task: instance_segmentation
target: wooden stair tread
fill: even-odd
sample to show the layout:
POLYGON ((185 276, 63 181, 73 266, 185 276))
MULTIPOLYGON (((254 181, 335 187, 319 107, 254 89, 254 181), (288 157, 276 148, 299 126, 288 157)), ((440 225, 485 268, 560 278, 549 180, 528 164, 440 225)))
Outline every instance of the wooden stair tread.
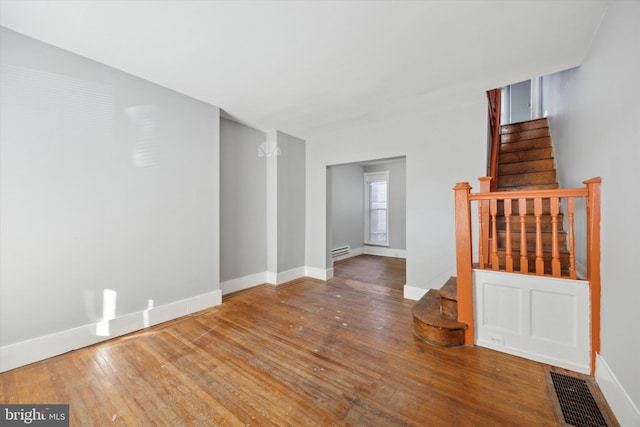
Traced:
POLYGON ((549 170, 551 171, 533 172, 519 173, 507 175, 498 175, 498 187, 503 188, 508 187, 528 185, 540 185, 557 184, 556 177, 556 170, 549 170))
POLYGON ((499 162, 498 167, 498 172, 500 176, 525 173, 555 170, 554 158, 547 158, 545 159, 527 160, 507 163, 499 162))
POLYGON ((518 132, 525 130, 535 129, 548 127, 548 118, 539 118, 541 119, 530 120, 502 125, 500 130, 501 134, 504 134, 518 132))
POLYGON ((441 298, 450 300, 457 301, 457 277, 450 277, 443 287, 439 290, 439 294, 441 298))
POLYGON ((552 189, 556 189, 560 186, 556 183, 552 183, 550 184, 542 184, 522 185, 498 186, 496 191, 524 191, 535 190, 552 189))
POLYGON ((502 134, 500 139, 502 143, 513 143, 511 142, 530 140, 532 139, 549 137, 549 131, 548 127, 543 127, 529 130, 525 130, 518 132, 502 134))
POLYGON ((499 155, 499 164, 505 164, 533 160, 546 159, 550 158, 553 159, 552 148, 551 146, 542 147, 529 149, 516 151, 504 152, 499 155))
POLYGON ((551 146, 551 141, 550 137, 541 137, 532 139, 514 142, 501 142, 499 149, 499 154, 505 153, 528 150, 543 148, 551 146))
POLYGON ((445 316, 440 313, 440 296, 438 290, 431 289, 415 304, 412 310, 413 316, 426 324, 443 329, 456 330, 462 330, 466 329, 467 325, 449 317, 445 316))

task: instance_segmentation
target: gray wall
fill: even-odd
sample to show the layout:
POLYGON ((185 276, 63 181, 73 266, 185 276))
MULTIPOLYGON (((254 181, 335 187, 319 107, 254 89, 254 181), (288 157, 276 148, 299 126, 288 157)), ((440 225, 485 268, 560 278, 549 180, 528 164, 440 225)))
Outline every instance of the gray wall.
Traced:
POLYGON ((406 160, 402 159, 364 167, 364 173, 372 172, 389 171, 389 193, 390 197, 389 202, 389 247, 393 249, 406 249, 406 160))
POLYGON ((389 207, 389 227, 390 243, 389 248, 406 250, 406 160, 402 159, 368 165, 359 163, 331 166, 332 185, 328 190, 331 201, 331 249, 348 244, 352 248, 362 248, 364 244, 364 172, 370 172, 389 171, 389 190, 390 194, 389 207))
POLYGON ((220 281, 225 281, 266 271, 266 167, 266 158, 258 155, 260 147, 266 140, 266 133, 233 121, 221 118, 220 126, 220 281))
POLYGON ((509 108, 509 119, 502 123, 515 123, 530 120, 531 118, 531 80, 524 81, 511 85, 510 84, 509 99, 507 100, 509 108))
POLYGON ((109 288, 117 292, 116 316, 147 309, 148 300, 153 300, 156 306, 219 290, 219 177, 219 109, 103 65, 2 28, 0 40, 0 123, 1 160, 0 243, 0 342, 1 346, 96 322, 101 316, 102 291, 109 288))
MULTIPOLYGON (((640 271, 636 266, 640 257, 640 227, 637 222, 640 209, 640 174, 637 169, 640 158, 640 105, 637 98, 640 93, 640 57, 637 52, 640 38, 640 3, 624 2, 612 2, 600 27, 589 54, 580 68, 547 77, 543 80, 544 102, 543 109, 549 112, 553 140, 560 181, 564 187, 582 187, 582 181, 595 176, 602 176, 601 270, 602 284, 602 327, 601 331, 602 357, 635 405, 636 418, 619 419, 622 425, 638 425, 640 418, 640 373, 637 356, 640 352, 640 335, 634 325, 628 332, 622 332, 621 327, 640 324, 640 311, 637 306, 640 299, 640 271)), ((625 412, 623 407, 613 408, 617 416, 634 413, 633 408, 625 412)), ((600 387, 604 387, 607 395, 609 384, 599 380, 600 387)), ((596 377, 604 370, 600 364, 596 377)), ((606 396, 610 403, 617 401, 606 396)))
POLYGON ((277 132, 277 143, 281 153, 277 158, 277 200, 278 272, 282 272, 296 268, 304 267, 305 263, 305 160, 306 153, 305 141, 282 132, 277 132))
POLYGON ((330 217, 332 222, 331 232, 332 236, 332 249, 340 246, 349 245, 352 249, 364 247, 364 181, 363 177, 364 169, 360 164, 335 165, 330 168, 332 176, 331 199, 332 212, 330 217))

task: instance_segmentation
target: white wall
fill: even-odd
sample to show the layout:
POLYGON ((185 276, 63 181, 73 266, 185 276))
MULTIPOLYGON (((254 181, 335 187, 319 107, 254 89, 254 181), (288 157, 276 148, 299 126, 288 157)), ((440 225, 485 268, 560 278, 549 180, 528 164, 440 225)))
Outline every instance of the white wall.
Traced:
POLYGON ((441 287, 447 274, 455 274, 455 256, 453 188, 457 181, 470 181, 475 188, 476 178, 484 175, 486 147, 486 104, 484 91, 469 96, 467 104, 437 112, 417 114, 399 119, 373 123, 317 136, 307 140, 307 220, 306 265, 321 271, 328 271, 327 224, 327 166, 368 160, 406 156, 406 169, 407 285, 426 291, 430 287, 441 287))
POLYGON ((304 255, 305 247, 305 158, 306 154, 305 141, 282 132, 277 131, 277 142, 280 153, 277 157, 277 224, 278 246, 277 274, 288 271, 302 271, 299 275, 295 274, 291 279, 304 275, 305 259, 304 255))
POLYGON ((266 166, 267 158, 261 148, 266 140, 266 133, 228 119, 221 119, 220 124, 220 198, 220 280, 223 282, 267 271, 266 262, 266 166))
POLYGON ((43 358, 100 339, 89 326, 104 319, 103 295, 106 288, 115 292, 115 307, 106 318, 123 318, 135 314, 123 328, 111 328, 107 336, 143 326, 143 313, 154 306, 151 322, 219 303, 219 109, 114 69, 1 28, 0 119, 1 164, 0 237, 0 371, 26 362, 38 352, 34 349, 26 351, 22 343, 44 343, 43 337, 56 336, 43 347, 50 346, 51 353, 37 354, 43 358), (66 332, 76 331, 72 340, 66 332))
POLYGON ((640 370, 639 366, 640 344, 640 311, 637 306, 640 299, 640 270, 636 267, 640 256, 640 175, 638 167, 640 160, 640 105, 637 98, 640 93, 640 56, 638 52, 640 37, 640 2, 612 2, 587 57, 580 68, 544 79, 545 108, 549 112, 558 169, 562 185, 568 187, 581 186, 584 179, 601 175, 602 181, 601 266, 602 288, 601 334, 602 346, 596 377, 622 425, 640 425, 640 370))

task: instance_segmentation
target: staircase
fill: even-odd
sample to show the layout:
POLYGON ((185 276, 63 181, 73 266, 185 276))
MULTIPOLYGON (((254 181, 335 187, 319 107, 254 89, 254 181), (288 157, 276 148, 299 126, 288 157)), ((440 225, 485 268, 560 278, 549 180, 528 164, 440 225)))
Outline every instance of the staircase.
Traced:
POLYGON ((464 331, 467 327, 466 323, 457 322, 457 286, 455 277, 451 277, 440 290, 430 289, 414 306, 412 310, 413 318, 413 329, 415 336, 427 343, 438 346, 445 347, 458 347, 464 345, 464 331))
MULTIPOLYGON (((498 164, 497 191, 518 191, 552 189, 559 189, 552 150, 552 145, 547 118, 534 120, 501 126, 500 145, 498 164)), ((541 224, 543 244, 543 256, 547 269, 546 274, 551 274, 551 258, 552 226, 549 201, 547 199, 542 206, 541 224)), ((518 215, 519 211, 518 201, 512 201, 511 236, 514 270, 520 271, 520 250, 521 228, 518 215)), ((498 251, 500 267, 504 269, 506 254, 506 221, 504 215, 504 206, 499 204, 496 218, 498 251)), ((535 271, 535 251, 536 231, 535 218, 529 215, 525 224, 529 264, 528 271, 535 271)), ((569 266, 569 253, 567 249, 567 234, 563 227, 564 219, 561 212, 558 218, 561 271, 567 273, 569 266)), ((534 210, 533 201, 527 201, 527 212, 531 214, 534 210)))
MULTIPOLYGON (((550 189, 558 189, 558 185, 547 118, 500 126, 500 146, 498 158, 497 191, 520 191, 550 189)), ((430 290, 415 305, 412 310, 414 323, 413 330, 416 336, 427 343, 444 347, 455 347, 464 345, 464 331, 468 325, 457 321, 457 291, 456 278, 452 277, 440 290, 430 290)), ((518 200, 513 200, 512 205, 512 214, 510 223, 511 245, 514 271, 520 271, 520 252, 521 230, 518 200)), ((541 226, 546 274, 551 274, 551 249, 552 225, 549 200, 542 204, 541 226)), ((533 201, 527 201, 527 216, 525 224, 528 258, 529 262, 528 271, 535 272, 536 230, 535 218, 531 215, 534 211, 533 201)), ((506 259, 506 222, 503 202, 498 202, 496 220, 498 257, 501 269, 505 269, 506 259)), ((563 228, 563 216, 561 212, 558 219, 561 271, 566 272, 569 267, 569 253, 567 249, 567 234, 563 228)))

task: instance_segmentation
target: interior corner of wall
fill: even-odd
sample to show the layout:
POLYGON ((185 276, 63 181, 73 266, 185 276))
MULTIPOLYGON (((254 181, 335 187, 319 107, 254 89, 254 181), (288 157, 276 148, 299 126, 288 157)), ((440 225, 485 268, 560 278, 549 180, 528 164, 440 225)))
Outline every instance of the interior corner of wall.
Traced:
POLYGON ((638 402, 633 401, 601 354, 596 354, 596 366, 595 379, 606 400, 621 426, 640 426, 640 410, 638 407, 638 402))

